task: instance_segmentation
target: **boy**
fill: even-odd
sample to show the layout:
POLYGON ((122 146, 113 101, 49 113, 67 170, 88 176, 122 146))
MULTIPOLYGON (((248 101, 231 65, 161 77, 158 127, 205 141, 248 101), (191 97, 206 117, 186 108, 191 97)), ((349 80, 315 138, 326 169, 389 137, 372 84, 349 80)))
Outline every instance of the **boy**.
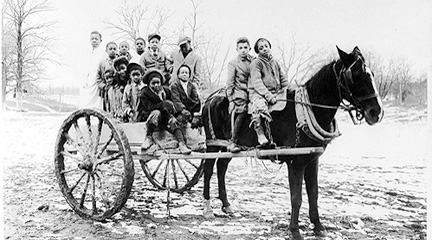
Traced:
POLYGON ((100 45, 102 41, 102 35, 97 31, 92 31, 90 34, 90 42, 92 49, 90 54, 86 63, 87 70, 84 74, 84 82, 80 90, 80 99, 79 104, 80 108, 102 108, 103 105, 102 100, 99 95, 100 94, 98 86, 96 80, 97 72, 100 61, 106 58, 106 53, 100 45))
POLYGON ((185 139, 178 122, 174 117, 174 106, 171 100, 171 93, 168 87, 162 85, 164 78, 162 73, 156 69, 151 69, 144 74, 143 82, 148 85, 142 89, 138 107, 139 111, 138 119, 146 122, 147 129, 146 136, 142 145, 142 148, 151 152, 157 149, 157 147, 153 139, 152 135, 156 128, 165 129, 174 135, 179 144, 179 149, 182 154, 190 154, 191 150, 185 145, 185 139))
POLYGON ((127 67, 127 74, 131 80, 125 88, 123 96, 122 105, 124 112, 125 121, 130 122, 136 122, 138 113, 137 111, 139 100, 139 96, 145 84, 142 81, 143 73, 143 69, 139 64, 131 62, 127 67))
POLYGON ((201 69, 202 61, 200 56, 192 49, 191 44, 191 38, 187 36, 181 36, 178 42, 179 50, 174 50, 171 55, 172 62, 173 62, 171 79, 173 80, 177 77, 176 75, 178 68, 182 65, 188 65, 191 70, 191 82, 197 85, 201 84, 201 69))
POLYGON ((122 95, 123 95, 120 89, 118 84, 115 80, 115 71, 112 69, 107 69, 105 72, 106 85, 106 89, 105 90, 107 94, 107 98, 109 103, 109 111, 115 119, 121 120, 123 115, 122 106, 121 108, 122 95))
POLYGON ((192 122, 192 115, 194 118, 198 118, 201 107, 201 103, 199 97, 198 91, 196 85, 190 83, 191 71, 188 65, 181 65, 177 72, 177 79, 173 81, 170 87, 172 94, 172 100, 174 104, 176 112, 175 115, 177 115, 177 119, 184 128, 188 122, 192 122))
POLYGON ((119 45, 119 56, 126 56, 129 62, 129 59, 130 61, 132 57, 129 52, 129 48, 130 48, 128 43, 126 41, 122 41, 119 45))
POLYGON ((106 89, 106 83, 105 74, 106 70, 115 68, 113 66, 113 61, 116 57, 117 53, 117 44, 113 42, 109 42, 106 46, 106 51, 108 55, 109 56, 101 61, 100 61, 97 72, 96 78, 96 82, 98 86, 99 90, 99 95, 102 99, 103 103, 103 110, 109 112, 109 103, 107 97, 105 87, 106 89))
POLYGON ((226 86, 227 94, 230 104, 229 112, 233 115, 231 119, 235 122, 232 125, 232 137, 227 147, 228 151, 235 153, 241 150, 238 144, 237 146, 240 127, 247 114, 248 94, 247 84, 250 77, 250 63, 256 58, 249 55, 250 47, 249 40, 245 37, 239 37, 236 42, 236 49, 238 53, 237 57, 228 63, 228 76, 226 86))
POLYGON ((150 69, 155 68, 162 72, 164 76, 165 81, 161 84, 167 86, 169 82, 170 78, 169 67, 170 63, 165 54, 160 49, 160 44, 161 36, 155 33, 148 36, 148 51, 144 53, 141 57, 139 62, 142 67, 146 70, 150 69))
POLYGON ((289 83, 285 75, 283 74, 279 63, 274 60, 271 54, 271 44, 266 38, 259 38, 254 45, 254 49, 258 56, 258 57, 250 63, 250 81, 248 85, 249 99, 252 104, 252 115, 251 119, 258 137, 258 141, 261 146, 267 145, 269 141, 264 133, 263 124, 268 126, 268 122, 272 121, 272 120, 269 110, 269 104, 273 105, 277 101, 276 96, 283 88, 288 87, 289 83))
POLYGON ((131 54, 132 55, 132 59, 129 61, 134 62, 139 62, 141 55, 144 53, 146 45, 145 41, 142 37, 138 37, 135 41, 135 53, 133 50, 131 54))

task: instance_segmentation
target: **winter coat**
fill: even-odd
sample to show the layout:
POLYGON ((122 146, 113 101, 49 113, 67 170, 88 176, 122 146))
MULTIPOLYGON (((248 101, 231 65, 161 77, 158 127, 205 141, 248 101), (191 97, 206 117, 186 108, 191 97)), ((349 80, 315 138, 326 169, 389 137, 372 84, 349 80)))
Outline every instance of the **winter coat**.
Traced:
POLYGON ((165 82, 161 84, 166 85, 168 85, 170 77, 169 69, 170 65, 170 61, 165 54, 161 51, 158 52, 157 56, 151 55, 153 54, 149 51, 148 51, 143 54, 142 54, 140 58, 139 63, 144 70, 146 71, 149 69, 155 68, 161 71, 165 78, 165 82))
POLYGON ((139 97, 137 122, 138 121, 146 121, 148 117, 153 110, 158 110, 162 112, 167 112, 171 114, 174 114, 174 109, 169 109, 168 110, 167 105, 172 105, 171 99, 171 93, 169 87, 163 86, 164 91, 165 95, 164 99, 162 99, 151 90, 149 86, 145 86, 141 91, 140 97, 139 97), (166 102, 168 102, 171 104, 166 104, 166 102))
POLYGON ((248 98, 248 82, 250 75, 250 63, 256 58, 248 54, 245 58, 238 56, 234 59, 228 63, 227 72, 228 70, 228 75, 226 84, 227 94, 230 100, 238 98, 245 100, 249 99, 248 98))
POLYGON ((176 112, 177 113, 178 113, 185 109, 187 110, 193 115, 194 112, 199 112, 201 108, 201 103, 199 97, 198 91, 196 85, 193 84, 189 82, 187 84, 187 95, 179 79, 175 79, 172 83, 170 87, 172 95, 172 100, 174 104, 176 112))
POLYGON ((282 71, 280 66, 278 62, 271 57, 267 58, 260 55, 256 59, 252 61, 250 66, 251 72, 251 77, 248 86, 249 98, 251 102, 256 98, 260 97, 264 98, 267 102, 271 100, 276 94, 279 90, 289 85, 288 80, 282 71))
POLYGON ((202 79, 202 60, 200 56, 192 50, 186 55, 186 59, 183 55, 183 54, 180 49, 178 49, 173 51, 171 55, 171 59, 173 62, 173 66, 171 75, 171 79, 170 83, 175 82, 173 81, 177 79, 177 72, 181 65, 187 65, 190 67, 191 71, 191 79, 192 83, 194 83, 198 85, 201 83, 202 79))

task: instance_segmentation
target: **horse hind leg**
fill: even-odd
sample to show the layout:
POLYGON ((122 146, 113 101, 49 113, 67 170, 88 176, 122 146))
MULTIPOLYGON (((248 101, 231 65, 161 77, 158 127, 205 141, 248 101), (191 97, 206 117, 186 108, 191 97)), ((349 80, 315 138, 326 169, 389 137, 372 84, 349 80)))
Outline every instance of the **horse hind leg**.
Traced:
POLYGON ((216 159, 206 159, 204 162, 204 186, 203 195, 204 199, 203 208, 203 215, 206 219, 210 219, 215 217, 211 206, 210 193, 210 181, 213 174, 213 170, 216 159))
POLYGON ((318 210, 318 202, 317 204, 318 198, 318 160, 315 161, 308 165, 305 170, 305 176, 304 176, 307 194, 308 194, 309 211, 309 215, 310 221, 315 225, 313 230, 315 235, 321 237, 325 237, 326 233, 324 226, 320 222, 318 210))
POLYGON ((288 175, 290 192, 291 204, 291 216, 289 228, 292 235, 292 239, 298 240, 302 240, 303 238, 300 233, 299 228, 298 219, 299 221, 299 213, 302 202, 302 185, 303 181, 304 167, 295 163, 302 160, 295 160, 287 163, 288 167, 288 175))
POLYGON ((225 178, 228 165, 231 160, 232 159, 227 159, 223 158, 225 159, 219 159, 217 162, 217 167, 218 185, 219 199, 221 200, 222 204, 222 211, 231 216, 235 214, 228 200, 226 191, 225 178))

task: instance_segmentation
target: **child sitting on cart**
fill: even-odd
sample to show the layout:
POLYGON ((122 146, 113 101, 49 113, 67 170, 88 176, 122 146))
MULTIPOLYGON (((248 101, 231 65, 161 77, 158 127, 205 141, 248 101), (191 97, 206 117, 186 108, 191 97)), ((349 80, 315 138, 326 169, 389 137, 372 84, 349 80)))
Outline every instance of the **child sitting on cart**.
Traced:
POLYGON ((137 120, 146 121, 146 125, 147 129, 145 139, 141 147, 149 153, 154 153, 158 148, 153 138, 153 134, 156 129, 162 130, 164 129, 173 134, 179 144, 179 149, 182 154, 190 154, 191 150, 185 143, 185 138, 181 130, 180 125, 177 120, 173 115, 175 112, 174 104, 171 100, 171 93, 169 88, 161 85, 164 80, 163 73, 156 69, 149 69, 144 76, 143 81, 146 86, 142 89, 138 107, 139 114, 137 120))
MULTIPOLYGON (((189 66, 185 65, 181 65, 177 72, 177 79, 174 79, 170 87, 172 94, 172 100, 174 104, 176 112, 176 117, 182 126, 184 131, 188 122, 194 123, 198 121, 199 113, 201 109, 201 104, 197 88, 197 86, 190 82, 191 76, 191 70, 189 66)), ((182 132, 185 134, 185 131, 182 132)))

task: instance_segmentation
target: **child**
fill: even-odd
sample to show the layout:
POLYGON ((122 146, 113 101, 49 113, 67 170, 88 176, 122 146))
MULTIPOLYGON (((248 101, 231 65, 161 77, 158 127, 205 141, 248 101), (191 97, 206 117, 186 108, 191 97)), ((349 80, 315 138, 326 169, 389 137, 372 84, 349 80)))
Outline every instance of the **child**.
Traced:
POLYGON ((201 80, 202 76, 201 68, 202 64, 202 60, 198 53, 191 47, 191 38, 187 36, 180 36, 178 43, 179 49, 172 52, 170 58, 172 61, 172 72, 171 79, 175 79, 178 68, 182 65, 188 65, 192 71, 191 78, 191 82, 197 85, 202 84, 201 80))
POLYGON ((234 115, 231 119, 233 120, 232 127, 232 137, 227 148, 230 152, 238 152, 242 149, 237 145, 240 127, 247 114, 248 94, 247 86, 250 75, 250 63, 256 58, 249 55, 250 47, 249 40, 245 37, 239 37, 236 42, 236 49, 238 53, 237 57, 228 63, 228 76, 226 85, 227 95, 230 103, 230 107, 229 109, 230 113, 234 115))
POLYGON ((117 44, 113 42, 109 42, 106 46, 106 51, 108 55, 109 56, 101 61, 100 61, 97 72, 96 80, 99 90, 99 95, 103 100, 103 110, 105 111, 109 111, 109 104, 105 90, 106 86, 105 72, 109 69, 113 69, 113 62, 116 57, 117 53, 117 44))
POLYGON ((172 94, 172 100, 174 104, 176 112, 175 115, 177 115, 177 119, 181 124, 183 128, 186 126, 187 122, 192 122, 192 115, 195 119, 199 116, 199 112, 201 108, 201 103, 199 97, 198 91, 196 86, 190 82, 191 76, 191 69, 186 65, 181 65, 177 72, 177 79, 174 80, 170 87, 172 94))
POLYGON ((127 74, 131 80, 125 88, 123 96, 122 105, 124 111, 125 121, 130 122, 137 122, 137 116, 138 112, 137 112, 139 96, 144 86, 142 79, 143 75, 143 71, 142 67, 138 64, 133 62, 128 64, 127 69, 127 74))
POLYGON ((107 97, 109 105, 109 111, 115 119, 121 120, 123 115, 123 113, 121 105, 122 97, 122 93, 117 82, 115 80, 115 71, 112 69, 107 69, 105 72, 106 85, 106 89, 107 97))
POLYGON ((191 150, 185 145, 185 139, 178 122, 174 117, 174 106, 171 100, 171 93, 168 87, 162 85, 164 78, 162 73, 156 69, 151 69, 144 74, 143 82, 148 85, 142 89, 138 107, 139 113, 138 119, 146 122, 147 129, 146 136, 142 145, 142 149, 149 149, 148 152, 151 152, 157 149, 156 145, 153 139, 152 135, 156 128, 165 129, 174 135, 179 143, 179 149, 182 154, 190 154, 191 150))
POLYGON ((148 36, 148 51, 141 55, 140 61, 140 65, 146 70, 150 69, 155 68, 163 73, 165 79, 162 85, 168 86, 170 78, 169 67, 170 63, 165 54, 160 49, 160 44, 161 36, 155 33, 148 36))
POLYGON ((145 50, 146 44, 145 40, 141 37, 138 37, 135 41, 135 51, 132 51, 131 53, 132 57, 130 61, 133 62, 139 62, 140 58, 144 52, 145 50))
POLYGON ((128 43, 126 41, 122 41, 119 45, 119 56, 126 56, 128 60, 129 61, 130 61, 132 57, 130 53, 129 52, 129 48, 130 48, 128 43))
POLYGON ((126 56, 121 56, 114 59, 113 64, 114 68, 116 71, 115 81, 116 81, 120 88, 122 92, 129 81, 129 77, 127 74, 127 67, 129 63, 126 56))
POLYGON ((286 77, 282 72, 279 63, 274 60, 271 54, 271 44, 266 38, 259 38, 254 45, 254 49, 258 56, 258 57, 250 63, 250 71, 251 77, 248 85, 249 99, 252 104, 252 115, 251 119, 258 137, 258 141, 261 146, 267 145, 269 141, 264 133, 263 124, 268 127, 268 122, 272 121, 272 120, 269 110, 269 104, 276 104, 276 94, 289 85, 289 83, 286 77))

